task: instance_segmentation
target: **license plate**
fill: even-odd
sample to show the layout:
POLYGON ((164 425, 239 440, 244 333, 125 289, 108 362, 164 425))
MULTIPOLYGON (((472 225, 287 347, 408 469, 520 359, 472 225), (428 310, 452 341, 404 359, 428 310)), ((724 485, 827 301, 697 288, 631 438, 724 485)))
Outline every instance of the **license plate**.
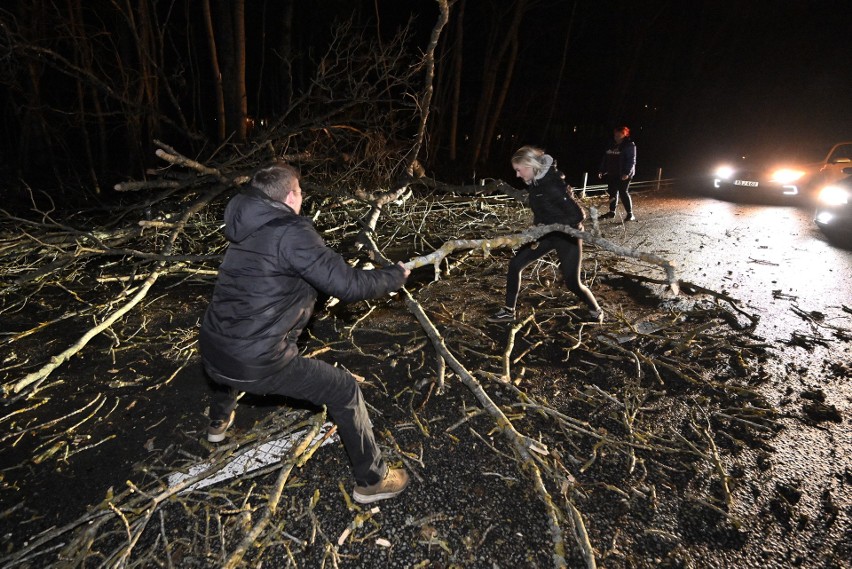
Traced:
POLYGON ((739 180, 735 180, 733 185, 756 187, 760 184, 759 183, 755 181, 739 180))

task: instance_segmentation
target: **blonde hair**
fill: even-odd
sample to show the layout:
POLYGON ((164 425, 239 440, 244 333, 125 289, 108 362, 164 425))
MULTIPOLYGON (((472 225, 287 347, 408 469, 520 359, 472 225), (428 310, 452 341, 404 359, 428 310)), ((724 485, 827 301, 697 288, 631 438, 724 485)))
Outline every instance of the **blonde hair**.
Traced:
POLYGON ((529 145, 525 145, 517 150, 512 157, 511 163, 532 168, 533 173, 536 178, 545 170, 546 166, 544 159, 545 153, 543 149, 529 145))

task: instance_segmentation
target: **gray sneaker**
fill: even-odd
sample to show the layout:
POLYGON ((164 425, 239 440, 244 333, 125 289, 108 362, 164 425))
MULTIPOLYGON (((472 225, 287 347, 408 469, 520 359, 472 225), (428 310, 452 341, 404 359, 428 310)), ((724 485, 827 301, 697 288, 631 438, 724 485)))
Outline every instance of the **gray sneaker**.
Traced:
POLYGON ((498 312, 487 318, 488 322, 500 323, 504 322, 508 323, 512 323, 516 321, 514 311, 504 307, 498 311, 498 312))
POLYGON ((378 501, 395 497, 401 493, 407 486, 409 482, 409 477, 405 469, 393 469, 389 468, 383 480, 375 484, 368 486, 356 486, 353 492, 353 497, 356 502, 363 504, 369 504, 378 501))
POLYGON ((226 420, 214 420, 210 422, 208 429, 207 439, 209 442, 216 443, 220 442, 225 439, 225 434, 229 427, 233 424, 235 417, 235 411, 232 411, 228 419, 226 420))

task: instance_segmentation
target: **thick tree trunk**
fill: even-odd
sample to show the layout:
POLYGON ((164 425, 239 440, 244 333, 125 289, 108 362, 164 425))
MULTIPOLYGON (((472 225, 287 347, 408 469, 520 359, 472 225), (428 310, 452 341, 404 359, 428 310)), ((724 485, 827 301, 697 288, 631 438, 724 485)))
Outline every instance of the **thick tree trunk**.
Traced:
POLYGON ((460 104, 463 63, 463 35, 464 25, 463 23, 466 0, 462 0, 459 9, 457 31, 454 52, 454 63, 453 94, 451 108, 451 123, 449 137, 449 144, 450 160, 455 161, 457 157, 458 127, 458 120, 460 104))
POLYGON ((553 98, 550 107, 548 118, 544 125, 544 129, 542 139, 546 140, 549 132, 550 126, 558 104, 560 87, 567 63, 571 37, 571 33, 573 28, 577 5, 577 0, 573 4, 565 37, 561 61, 559 71, 556 78, 556 84, 553 91, 553 98))
POLYGON ((209 54, 214 81, 216 112, 217 140, 220 142, 224 140, 226 131, 223 81, 217 53, 217 47, 216 36, 214 30, 211 10, 210 5, 210 0, 204 0, 202 4, 208 42, 209 54))
MULTIPOLYGON (((500 76, 500 71, 507 63, 505 58, 513 42, 517 42, 520 25, 527 6, 527 0, 518 0, 514 3, 514 7, 508 29, 504 32, 495 28, 492 46, 497 43, 496 36, 499 33, 503 40, 498 48, 487 56, 483 79, 483 87, 474 128, 473 141, 473 147, 471 157, 471 168, 475 168, 483 155, 488 153, 483 151, 486 146, 490 146, 491 141, 486 139, 486 135, 489 125, 500 117, 492 116, 495 112, 494 94, 497 90, 498 81, 508 79, 500 76)), ((499 15, 496 19, 496 23, 499 24, 499 15)))

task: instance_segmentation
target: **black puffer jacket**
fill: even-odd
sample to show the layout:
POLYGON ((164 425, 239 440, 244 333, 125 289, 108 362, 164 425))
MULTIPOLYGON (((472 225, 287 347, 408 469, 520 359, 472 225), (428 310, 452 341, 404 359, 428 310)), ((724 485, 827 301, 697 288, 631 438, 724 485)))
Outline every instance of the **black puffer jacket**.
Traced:
POLYGON ((232 198, 225 211, 225 235, 230 243, 220 268, 212 299, 203 320, 200 336, 200 350, 204 363, 223 375, 239 380, 252 381, 269 376, 283 368, 298 352, 296 341, 312 314, 318 290, 347 302, 379 297, 401 287, 405 281, 403 268, 395 265, 381 270, 365 271, 351 268, 340 255, 328 247, 308 219, 297 214, 288 206, 271 200, 253 187, 232 198))
POLYGON ((534 180, 528 185, 529 199, 529 205, 533 213, 535 224, 566 224, 578 228, 584 219, 585 215, 582 209, 574 199, 572 194, 567 185, 564 176, 555 166, 551 166, 544 176, 534 180))

